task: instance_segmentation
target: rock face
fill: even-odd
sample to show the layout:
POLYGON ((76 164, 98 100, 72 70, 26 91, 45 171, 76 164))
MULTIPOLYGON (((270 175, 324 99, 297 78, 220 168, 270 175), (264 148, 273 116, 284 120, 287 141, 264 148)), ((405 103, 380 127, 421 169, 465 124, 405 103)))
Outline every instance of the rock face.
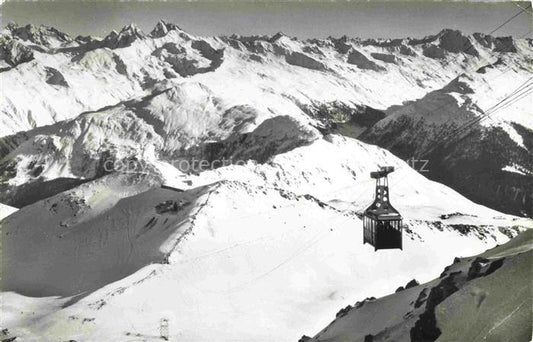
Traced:
POLYGON ((22 63, 28 62, 34 59, 34 55, 32 50, 24 45, 14 40, 9 37, 0 37, 0 60, 4 60, 10 67, 14 67, 22 63))
POLYGON ((21 40, 48 47, 57 47, 62 44, 67 43, 73 41, 67 34, 63 33, 52 27, 42 25, 38 27, 33 25, 29 24, 23 27, 20 27, 13 23, 9 23, 6 28, 10 31, 13 36, 21 39, 21 40))
POLYGON ((315 129, 309 127, 288 116, 280 116, 266 120, 261 124, 251 133, 235 136, 221 143, 218 147, 218 152, 210 155, 220 160, 225 159, 246 161, 247 160, 254 160, 263 163, 273 156, 310 144, 321 137, 321 134, 315 129))
POLYGON ((425 303, 425 310, 419 317, 414 326, 410 331, 410 336, 412 341, 435 341, 440 336, 442 332, 437 326, 435 314, 435 308, 448 297, 459 290, 454 281, 454 275, 449 275, 434 287, 430 291, 425 303))
POLYGON ((153 51, 152 55, 158 58, 162 61, 169 64, 176 73, 183 77, 188 77, 196 74, 210 72, 216 70, 223 62, 224 53, 223 49, 218 50, 213 48, 210 44, 202 40, 195 40, 188 43, 191 45, 179 45, 175 43, 166 43, 161 47, 153 51))
POLYGON ((423 55, 430 58, 436 59, 440 59, 445 58, 446 54, 445 55, 445 50, 436 45, 430 44, 423 49, 423 55))
POLYGON ((150 34, 151 37, 158 38, 165 36, 169 31, 173 31, 173 30, 177 31, 181 31, 180 27, 174 24, 165 22, 164 20, 160 20, 153 29, 150 34))
POLYGON ((49 84, 53 85, 57 85, 65 87, 68 87, 68 84, 64 77, 59 71, 55 69, 50 67, 46 67, 45 69, 46 73, 46 82, 49 84))
POLYGON ((474 33, 473 36, 476 41, 483 46, 491 49, 496 52, 508 52, 512 53, 517 52, 517 50, 514 39, 511 37, 494 37, 479 33, 474 33))
POLYGON ((402 44, 401 46, 400 44, 399 50, 400 54, 408 56, 416 56, 416 54, 413 49, 412 49, 408 46, 402 44))
POLYGON ((388 48, 395 47, 402 45, 404 40, 402 39, 374 39, 373 38, 362 41, 362 45, 365 46, 369 45, 371 46, 375 46, 388 48))
POLYGON ((203 40, 193 40, 191 43, 191 47, 196 50, 205 58, 211 61, 211 62, 208 68, 205 72, 214 71, 222 64, 224 56, 224 49, 216 49, 212 47, 209 43, 203 40))
POLYGON ((416 279, 412 279, 412 280, 408 282, 405 286, 405 289, 408 289, 412 287, 420 285, 419 284, 419 283, 416 279))
POLYGON ((397 61, 395 56, 390 54, 378 53, 371 53, 371 56, 376 59, 380 60, 387 63, 391 63, 395 64, 397 61))
POLYGON ((370 60, 364 55, 360 52, 355 49, 351 49, 348 55, 347 62, 356 66, 361 69, 366 69, 376 71, 381 71, 385 70, 384 68, 378 65, 370 60))
POLYGON ((126 65, 119 55, 113 53, 112 58, 115 64, 115 68, 118 73, 123 75, 127 75, 128 74, 126 65))
POLYGON ((81 45, 92 45, 97 44, 95 43, 99 40, 91 36, 85 36, 79 35, 74 38, 74 41, 81 45))
POLYGON ((445 30, 440 33, 440 42, 439 46, 443 49, 452 53, 463 52, 469 54, 473 56, 479 56, 479 53, 472 44, 469 37, 463 35, 460 31, 454 30, 445 30))
POLYGON ((331 38, 332 41, 334 45, 335 49, 338 53, 345 54, 349 52, 352 47, 351 45, 347 43, 348 39, 347 36, 344 36, 339 39, 337 39, 331 38))
POLYGON ((324 64, 318 61, 306 54, 295 51, 297 52, 292 52, 285 56, 285 59, 288 64, 294 65, 314 70, 325 70, 326 68, 324 64))
POLYGON ((104 38, 103 42, 103 46, 113 49, 120 48, 128 47, 135 41, 138 39, 143 39, 145 36, 143 32, 134 24, 131 24, 124 27, 119 33, 112 31, 109 35, 104 38))

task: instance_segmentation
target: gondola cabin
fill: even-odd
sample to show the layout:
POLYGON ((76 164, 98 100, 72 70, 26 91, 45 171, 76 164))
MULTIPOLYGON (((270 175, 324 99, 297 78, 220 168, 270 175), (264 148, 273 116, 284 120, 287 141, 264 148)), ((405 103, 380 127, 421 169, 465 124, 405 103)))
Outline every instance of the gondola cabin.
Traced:
POLYGON ((371 178, 376 179, 376 188, 374 201, 365 211, 363 220, 364 236, 364 243, 368 243, 374 246, 375 250, 384 249, 402 249, 402 217, 398 211, 390 204, 389 197, 388 179, 387 175, 394 171, 394 167, 386 166, 388 167, 380 167, 380 171, 371 172, 371 178))

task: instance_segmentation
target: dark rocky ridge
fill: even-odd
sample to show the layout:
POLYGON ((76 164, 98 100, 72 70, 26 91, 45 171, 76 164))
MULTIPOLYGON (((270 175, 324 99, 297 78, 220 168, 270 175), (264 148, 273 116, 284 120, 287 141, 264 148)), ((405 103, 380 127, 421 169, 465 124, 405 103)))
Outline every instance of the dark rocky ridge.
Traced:
POLYGON ((368 298, 353 305, 349 305, 338 312, 335 319, 324 329, 312 338, 304 335, 302 341, 324 342, 409 340, 413 342, 431 342, 442 338, 446 340, 463 341, 472 340, 472 336, 486 336, 489 340, 530 341, 532 336, 529 322, 531 317, 530 308, 521 304, 531 302, 531 270, 530 265, 533 254, 530 245, 533 234, 531 230, 526 230, 505 244, 491 249, 475 257, 457 258, 442 273, 439 278, 424 284, 413 286, 381 298, 368 298), (364 322, 369 319, 376 323, 385 322, 380 328, 368 328, 357 320, 364 322), (402 317, 387 317, 389 313, 403 312, 407 313, 402 317), (391 307, 392 302, 402 307, 391 307), (502 325, 502 318, 509 321, 502 325), (507 300, 513 304, 503 303, 507 300))

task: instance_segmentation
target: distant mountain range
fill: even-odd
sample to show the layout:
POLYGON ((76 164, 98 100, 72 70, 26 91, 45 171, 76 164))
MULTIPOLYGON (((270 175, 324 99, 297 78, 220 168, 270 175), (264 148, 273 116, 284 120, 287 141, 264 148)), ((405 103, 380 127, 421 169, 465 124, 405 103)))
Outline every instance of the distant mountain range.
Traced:
MULTIPOLYGON (((180 149, 185 155, 192 145, 229 138, 232 133, 248 132, 268 118, 285 115, 302 120, 322 131, 339 133, 383 146, 404 159, 427 160, 427 176, 452 187, 477 202, 508 213, 531 216, 532 200, 531 186, 532 162, 531 78, 532 40, 474 34, 467 36, 458 31, 448 30, 420 39, 361 39, 344 37, 301 41, 279 33, 273 36, 194 37, 173 24, 160 21, 149 34, 142 33, 134 24, 101 38, 79 36, 74 39, 52 27, 8 24, 0 37, 0 64, 4 99, 0 105, 1 141, 1 156, 7 156, 35 128, 74 118, 80 114, 114 106, 145 110, 134 104, 164 93, 175 97, 168 99, 176 109, 162 111, 147 123, 165 131, 165 151, 180 149), (185 133, 191 124, 185 122, 189 115, 199 115, 203 110, 210 116, 204 127, 185 133), (216 127, 223 121, 229 126, 222 129, 216 127), (193 82, 199 90, 193 94, 193 82), (491 114, 489 118, 483 118, 487 110, 491 114)), ((13 161, 4 159, 4 170, 13 168, 13 161)), ((147 118, 134 109, 143 121, 147 118)))

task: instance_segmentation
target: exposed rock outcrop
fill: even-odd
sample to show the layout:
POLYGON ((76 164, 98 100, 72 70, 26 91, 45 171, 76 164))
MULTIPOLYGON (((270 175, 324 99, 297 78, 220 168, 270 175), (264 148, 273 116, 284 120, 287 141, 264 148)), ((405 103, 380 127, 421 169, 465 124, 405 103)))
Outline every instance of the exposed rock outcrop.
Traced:
POLYGON ((463 35, 460 31, 456 30, 443 30, 440 34, 439 42, 440 40, 439 46, 443 49, 450 52, 455 53, 463 52, 475 56, 479 56, 479 53, 472 44, 469 37, 463 35))
POLYGON ((179 45, 175 43, 165 43, 162 47, 155 50, 152 55, 171 65, 172 69, 182 77, 188 77, 200 73, 204 73, 212 71, 219 67, 223 63, 224 49, 216 50, 210 44, 204 41, 198 40, 192 42, 190 47, 197 51, 196 54, 191 54, 189 49, 185 46, 179 45))
POLYGON ((435 315, 435 307, 459 289, 454 281, 454 275, 450 275, 442 280, 439 284, 431 289, 427 298, 425 311, 421 314, 410 332, 411 340, 414 341, 435 341, 441 334, 441 330, 438 328, 435 315))
POLYGON ((366 69, 370 70, 379 71, 385 70, 385 69, 374 62, 370 60, 363 54, 355 49, 351 49, 348 56, 347 61, 349 63, 355 65, 359 68, 362 69, 366 69))
POLYGON ((289 64, 306 68, 316 70, 327 70, 326 66, 321 62, 320 62, 306 54, 299 52, 292 52, 285 56, 285 61, 289 64))
POLYGON ((496 52, 506 52, 513 53, 517 52, 517 50, 514 39, 511 37, 495 37, 487 35, 480 33, 474 33, 473 36, 476 41, 484 47, 491 49, 496 52))
POLYGON ((368 46, 368 45, 380 47, 394 47, 402 45, 403 39, 375 39, 371 38, 373 39, 368 39, 363 41, 362 44, 364 46, 368 46))
POLYGON ((43 25, 37 27, 37 26, 29 24, 25 26, 21 27, 14 23, 10 23, 5 27, 10 31, 13 36, 25 41, 29 42, 46 47, 57 47, 62 44, 67 43, 73 41, 67 34, 60 31, 52 27, 43 25))
POLYGON ((102 42, 102 45, 111 49, 122 48, 130 46, 135 40, 141 39, 145 37, 144 33, 134 24, 126 25, 118 34, 116 31, 112 31, 108 36, 106 36, 102 42))
POLYGON ((416 279, 412 279, 412 280, 408 282, 405 286, 405 289, 410 289, 408 288, 414 287, 419 285, 419 283, 416 279))
POLYGON ((399 50, 400 54, 408 56, 416 56, 416 54, 413 49, 408 46, 401 44, 399 50))
MULTIPOLYGON (((264 163, 271 157, 311 143, 321 136, 317 130, 306 126, 290 116, 279 116, 266 120, 250 133, 241 134, 237 134, 220 143, 207 144, 202 147, 203 151, 194 151, 195 154, 201 153, 207 160, 225 160, 240 161, 253 160, 264 163)), ((242 124, 245 124, 255 117, 250 117, 250 113, 244 112, 245 116, 242 119, 242 124)), ((231 125, 235 125, 235 123, 227 123, 231 125)))
POLYGON ((164 20, 160 20, 156 25, 149 35, 154 38, 159 38, 164 36, 168 34, 169 31, 174 31, 172 30, 181 31, 180 27, 174 24, 165 22, 164 20))
POLYGON ((117 54, 113 53, 112 58, 115 63, 115 68, 118 73, 123 75, 127 75, 127 67, 123 60, 117 54))
POLYGON ((64 87, 68 87, 68 84, 63 75, 58 70, 51 67, 45 67, 46 77, 46 83, 53 85, 56 85, 64 87))
POLYGON ((9 66, 14 67, 22 63, 30 61, 34 59, 34 55, 33 51, 29 48, 8 36, 0 37, 0 60, 4 60, 9 66))
POLYGON ((216 49, 212 47, 209 43, 203 40, 195 40, 191 42, 191 47, 199 51, 202 56, 207 59, 211 61, 208 71, 212 71, 218 68, 222 64, 224 55, 224 49, 216 49))
POLYGON ((397 63, 397 60, 395 56, 390 54, 380 53, 371 53, 371 56, 376 59, 380 60, 387 63, 393 63, 393 64, 397 63))
POLYGON ((441 59, 445 57, 445 50, 436 45, 431 44, 429 45, 423 49, 423 55, 430 58, 437 59, 441 59))
POLYGON ((352 47, 352 45, 348 44, 348 40, 347 36, 344 36, 338 39, 332 38, 330 38, 330 39, 334 45, 335 50, 339 53, 344 54, 348 53, 352 47))

